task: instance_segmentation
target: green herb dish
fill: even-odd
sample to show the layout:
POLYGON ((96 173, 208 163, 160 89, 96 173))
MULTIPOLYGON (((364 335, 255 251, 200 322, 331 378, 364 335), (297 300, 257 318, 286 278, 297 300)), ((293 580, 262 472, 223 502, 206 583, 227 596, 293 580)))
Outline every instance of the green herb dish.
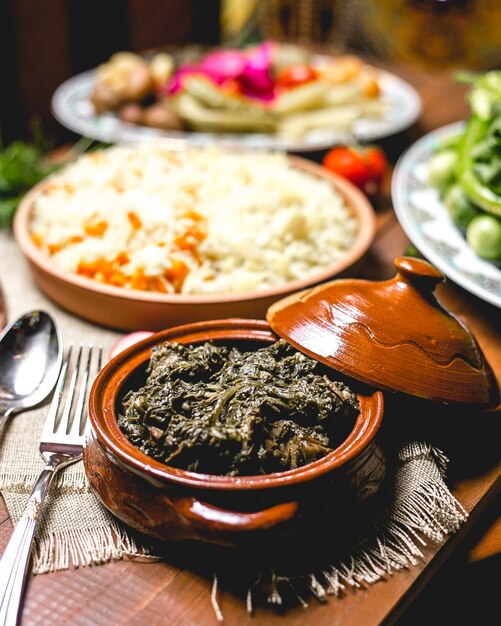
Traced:
POLYGON ((167 342, 154 348, 148 367, 148 379, 140 389, 128 393, 123 402, 123 412, 118 419, 119 426, 132 443, 147 455, 174 467, 216 475, 257 475, 295 469, 318 459, 333 451, 351 430, 360 408, 356 395, 344 383, 333 381, 319 370, 325 369, 320 363, 298 351, 283 340, 251 352, 207 342, 198 346, 186 346, 167 342))
MULTIPOLYGON (((84 466, 90 485, 105 507, 126 524, 147 535, 163 541, 196 540, 231 546, 267 541, 295 533, 299 539, 323 512, 327 493, 340 518, 348 519, 357 503, 376 494, 384 482, 385 459, 376 441, 384 410, 383 392, 350 379, 349 385, 356 394, 357 407, 338 410, 330 419, 331 450, 308 462, 289 469, 281 465, 273 442, 292 452, 291 459, 308 447, 309 429, 318 404, 306 402, 289 415, 303 431, 288 439, 261 437, 267 426, 279 423, 288 409, 287 386, 274 379, 282 368, 306 384, 310 379, 310 360, 296 357, 295 351, 285 346, 264 320, 231 318, 186 324, 152 334, 120 352, 104 366, 94 382, 89 397, 89 416, 92 426, 92 435, 84 451, 84 466), (157 428, 180 442, 179 455, 165 462, 141 450, 121 430, 119 421, 125 402, 134 401, 134 392, 146 384, 152 351, 159 350, 152 371, 159 395, 163 384, 176 412, 197 414, 203 420, 198 434, 187 419, 170 418, 181 430, 168 429, 170 407, 150 405, 147 429, 157 428), (228 367, 227 387, 210 389, 207 373, 216 369, 222 355, 228 367), (243 354, 246 364, 235 379, 235 363, 226 361, 226 354, 233 352, 232 359, 240 360, 237 352, 243 354), (278 472, 249 474, 252 465, 259 472, 258 464, 277 466, 278 472), (196 349, 195 368, 187 367, 184 358, 196 349), (254 435, 240 431, 241 417, 254 431, 254 435), (250 392, 249 403, 231 402, 240 393, 238 400, 250 392), (162 347, 166 342, 183 346, 173 351, 162 347), (238 404, 252 409, 249 413, 239 412, 238 404), (174 360, 172 371, 163 358, 174 360), (189 429, 185 438, 179 436, 186 425, 189 429), (261 402, 267 390, 271 401, 261 402), (205 435, 209 435, 209 445, 202 446, 205 435), (151 423, 158 418, 168 427, 151 423), (214 423, 213 431, 206 427, 211 418, 214 423), (222 473, 208 475, 203 469, 222 473), (268 439, 272 445, 263 451, 268 439), (206 395, 200 402, 199 393, 206 395)), ((317 365, 333 382, 344 376, 328 366, 317 365)), ((324 410, 337 399, 322 396, 319 400, 320 413, 329 422, 324 410)), ((161 456, 166 449, 157 429, 150 433, 161 444, 156 450, 161 456)), ((297 397, 307 398, 318 394, 305 386, 297 397)), ((314 429, 312 439, 321 438, 321 433, 314 429)))

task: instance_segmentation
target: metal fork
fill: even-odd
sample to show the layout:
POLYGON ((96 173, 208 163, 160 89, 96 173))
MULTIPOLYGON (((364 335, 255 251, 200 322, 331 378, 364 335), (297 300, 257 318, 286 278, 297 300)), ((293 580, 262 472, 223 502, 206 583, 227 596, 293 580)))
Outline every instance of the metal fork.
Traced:
POLYGON ((21 604, 33 539, 37 523, 40 518, 43 504, 53 478, 59 470, 81 459, 85 440, 87 421, 86 399, 91 380, 91 370, 100 371, 102 360, 102 347, 93 358, 94 347, 90 345, 86 349, 80 344, 76 357, 72 359, 73 346, 70 346, 66 357, 63 361, 51 404, 44 425, 40 441, 40 452, 46 463, 34 487, 22 516, 16 527, 0 562, 0 626, 16 626, 21 604), (95 367, 91 367, 94 359, 95 367))

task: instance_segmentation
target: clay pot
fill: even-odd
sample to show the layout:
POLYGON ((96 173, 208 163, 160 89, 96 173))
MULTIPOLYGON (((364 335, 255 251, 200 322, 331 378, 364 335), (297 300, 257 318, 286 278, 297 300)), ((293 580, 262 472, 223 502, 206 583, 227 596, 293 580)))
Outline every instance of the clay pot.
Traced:
POLYGON ((383 397, 381 392, 365 388, 353 381, 352 389, 358 392, 361 409, 350 433, 337 449, 319 460, 297 469, 267 475, 234 477, 205 475, 167 466, 147 456, 132 445, 118 427, 117 419, 121 398, 131 388, 137 389, 145 378, 145 367, 153 347, 167 340, 185 344, 194 344, 211 340, 222 341, 227 344, 261 347, 278 339, 266 322, 258 320, 228 319, 180 326, 152 335, 120 353, 105 366, 95 381, 90 395, 89 414, 94 433, 84 452, 85 469, 91 486, 107 509, 128 525, 154 538, 169 541, 193 539, 228 545, 243 543, 263 534, 275 536, 295 532, 312 517, 320 512, 326 501, 325 494, 329 489, 329 500, 340 507, 363 499, 377 491, 384 477, 384 458, 374 441, 383 416, 383 397))

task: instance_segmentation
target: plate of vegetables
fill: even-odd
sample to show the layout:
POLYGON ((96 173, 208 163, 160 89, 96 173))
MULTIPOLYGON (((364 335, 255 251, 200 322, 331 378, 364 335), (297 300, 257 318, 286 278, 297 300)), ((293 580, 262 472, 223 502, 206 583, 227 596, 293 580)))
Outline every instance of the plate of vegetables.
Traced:
POLYGON ((173 52, 158 51, 143 55, 127 51, 115 53, 104 63, 94 69, 71 78, 59 86, 52 97, 52 111, 57 120, 72 131, 105 142, 132 142, 163 138, 169 140, 172 147, 203 146, 217 142, 223 146, 303 152, 324 149, 352 137, 360 141, 372 141, 395 133, 411 125, 420 114, 421 101, 413 87, 397 76, 370 65, 353 55, 335 56, 315 54, 297 45, 266 41, 244 49, 222 48, 208 50, 190 46, 173 52))
POLYGON ((501 71, 492 71, 482 74, 460 74, 456 78, 471 85, 467 96, 471 111, 470 116, 465 121, 442 127, 422 137, 403 154, 396 166, 392 181, 392 196, 396 214, 406 234, 420 252, 454 282, 484 300, 501 308, 501 71))

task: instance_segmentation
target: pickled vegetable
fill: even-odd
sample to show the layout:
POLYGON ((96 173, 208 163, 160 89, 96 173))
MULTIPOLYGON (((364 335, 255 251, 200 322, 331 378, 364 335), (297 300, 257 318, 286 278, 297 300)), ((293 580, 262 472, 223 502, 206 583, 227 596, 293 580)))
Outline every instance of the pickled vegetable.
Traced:
POLYGON ((161 51, 149 59, 130 52, 116 53, 96 70, 96 83, 89 98, 97 115, 112 110, 127 122, 166 129, 230 133, 276 133, 285 138, 301 140, 305 133, 319 129, 349 130, 353 122, 362 118, 382 117, 386 108, 379 84, 379 73, 353 55, 336 56, 326 63, 301 47, 269 41, 241 49, 219 48, 205 54, 188 53, 171 56, 161 51), (144 115, 139 114, 137 108, 130 108, 131 102, 142 109, 154 103, 164 104, 166 109, 156 108, 144 115))

